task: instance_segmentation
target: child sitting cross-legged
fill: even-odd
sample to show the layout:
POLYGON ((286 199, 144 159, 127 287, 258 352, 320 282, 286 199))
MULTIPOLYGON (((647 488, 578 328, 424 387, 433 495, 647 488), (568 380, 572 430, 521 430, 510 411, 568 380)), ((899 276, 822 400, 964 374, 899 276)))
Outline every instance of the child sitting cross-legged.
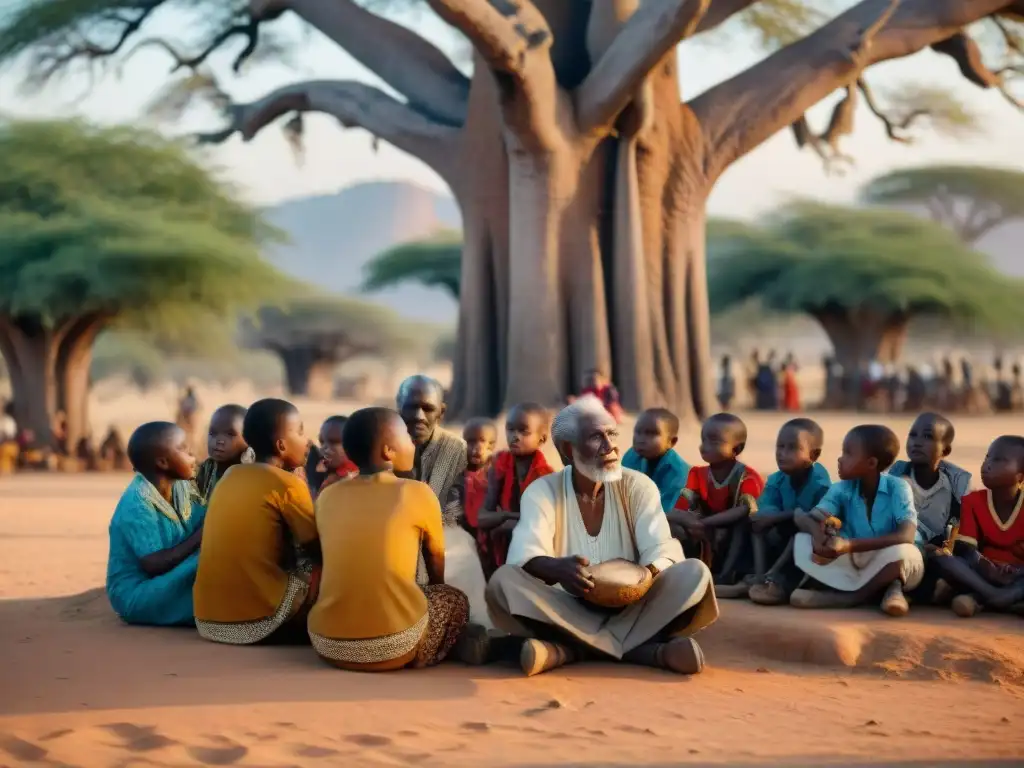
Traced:
POLYGON ((793 518, 815 508, 832 485, 828 470, 818 462, 823 445, 823 431, 817 423, 808 418, 796 418, 784 424, 779 433, 776 445, 776 459, 779 471, 770 476, 759 499, 757 512, 752 516, 755 570, 758 582, 750 588, 749 596, 753 602, 764 605, 776 605, 787 603, 802 574, 793 562, 793 544, 797 530, 793 518))
POLYGON ((335 483, 348 478, 358 473, 358 467, 347 457, 342 444, 342 436, 344 427, 348 420, 347 416, 335 415, 327 418, 321 426, 319 433, 319 442, 321 459, 315 471, 325 475, 317 491, 317 495, 327 488, 335 483))
POLYGON ((231 467, 239 464, 252 462, 252 453, 242 435, 243 423, 247 409, 241 405, 229 404, 218 408, 211 417, 208 433, 207 458, 200 466, 195 480, 200 496, 208 503, 217 483, 231 467))
POLYGON ((948 461, 955 435, 954 427, 948 419, 936 413, 922 413, 914 422, 909 431, 906 446, 907 461, 897 461, 889 471, 890 475, 903 478, 911 489, 917 514, 917 545, 924 551, 926 568, 923 581, 910 598, 916 602, 947 602, 952 596, 932 562, 938 551, 945 547, 953 527, 960 519, 962 499, 970 490, 971 474, 948 461))
POLYGON ((674 449, 678 442, 679 418, 664 407, 645 410, 638 418, 633 431, 633 445, 622 458, 622 467, 641 472, 651 478, 659 488, 663 510, 667 513, 673 509, 681 491, 685 487, 690 467, 674 449))
POLYGON ((478 530, 489 538, 491 562, 483 564, 487 577, 505 562, 513 530, 519 519, 521 495, 533 481, 554 472, 540 449, 547 441, 550 424, 548 411, 536 403, 521 403, 509 410, 506 421, 506 434, 508 449, 497 453, 488 474, 487 495, 478 515, 478 530))
POLYGON ((809 514, 794 517, 800 532, 794 542, 794 560, 801 570, 825 589, 799 588, 790 597, 791 605, 804 608, 851 607, 881 598, 882 610, 892 616, 904 616, 910 608, 903 591, 916 588, 923 577, 924 563, 921 551, 914 544, 917 528, 917 517, 910 488, 903 480, 884 473, 892 464, 900 450, 899 440, 892 430, 880 425, 864 425, 853 428, 845 437, 838 467, 840 478, 809 514))
POLYGON ((962 617, 971 617, 983 608, 1024 614, 1024 514, 1020 511, 1024 503, 1024 436, 1003 436, 992 442, 982 466, 981 475, 985 489, 971 493, 963 498, 959 529, 954 538, 953 553, 944 552, 933 558, 934 565, 954 590, 961 593, 953 599, 953 610, 962 617))
POLYGON ((700 452, 706 465, 691 468, 686 484, 668 518, 673 535, 681 541, 685 548, 698 549, 701 559, 714 570, 716 595, 720 597, 741 597, 747 594, 753 581, 750 516, 757 512, 757 499, 762 493, 764 481, 757 472, 739 461, 747 439, 747 430, 743 421, 733 414, 721 413, 707 419, 702 426, 700 452))

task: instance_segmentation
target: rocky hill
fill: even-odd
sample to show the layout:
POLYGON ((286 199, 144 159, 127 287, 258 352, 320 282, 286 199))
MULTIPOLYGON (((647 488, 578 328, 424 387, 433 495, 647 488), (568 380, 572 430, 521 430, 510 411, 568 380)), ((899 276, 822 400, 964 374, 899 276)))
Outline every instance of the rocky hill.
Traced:
MULTIPOLYGON (((333 194, 293 199, 269 209, 268 220, 288 234, 291 242, 276 249, 272 256, 279 267, 289 274, 335 292, 356 293, 362 281, 364 265, 377 254, 399 243, 428 236, 440 229, 460 228, 462 222, 453 198, 407 182, 389 181, 358 184, 333 194)), ((371 295, 374 299, 410 318, 436 323, 454 323, 457 315, 457 303, 442 291, 411 285, 371 295)))

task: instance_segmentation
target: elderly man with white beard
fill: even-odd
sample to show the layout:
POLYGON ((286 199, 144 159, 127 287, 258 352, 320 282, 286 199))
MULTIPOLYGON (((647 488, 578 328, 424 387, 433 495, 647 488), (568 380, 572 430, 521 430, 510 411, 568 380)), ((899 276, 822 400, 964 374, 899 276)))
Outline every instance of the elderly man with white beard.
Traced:
POLYGON ((644 474, 621 468, 615 420, 593 396, 579 399, 559 413, 552 426, 552 439, 567 469, 534 481, 521 497, 521 517, 514 531, 506 564, 493 575, 486 592, 488 610, 496 628, 525 639, 519 658, 528 677, 585 658, 611 659, 660 668, 683 674, 696 674, 704 668, 704 655, 692 635, 717 620, 718 610, 709 569, 701 561, 685 559, 679 542, 672 537, 656 484, 644 474), (580 598, 594 586, 589 568, 619 558, 647 567, 655 577, 650 588, 641 600, 618 611, 592 606, 580 598))

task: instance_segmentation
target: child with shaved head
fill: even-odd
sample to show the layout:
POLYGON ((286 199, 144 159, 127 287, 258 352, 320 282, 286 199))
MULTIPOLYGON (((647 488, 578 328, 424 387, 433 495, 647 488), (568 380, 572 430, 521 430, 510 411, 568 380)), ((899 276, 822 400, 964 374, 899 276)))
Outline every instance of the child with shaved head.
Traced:
POLYGON ((756 471, 739 461, 747 440, 747 427, 740 418, 730 413, 721 413, 708 418, 702 426, 700 452, 705 465, 692 468, 669 519, 673 534, 686 545, 699 548, 701 559, 712 567, 715 577, 715 592, 720 597, 737 597, 746 595, 752 583, 753 559, 752 555, 750 517, 757 512, 757 501, 764 488, 764 480, 756 471))
POLYGON ((787 602, 802 575, 793 562, 793 541, 798 530, 794 523, 794 517, 812 511, 831 488, 831 478, 827 469, 818 462, 823 444, 823 431, 817 423, 808 418, 796 418, 784 424, 778 435, 776 445, 776 459, 779 471, 770 476, 758 501, 758 510, 751 518, 753 537, 756 583, 750 588, 749 595, 754 602, 765 605, 779 605, 787 602), (773 564, 766 570, 768 561, 773 564))
POLYGON ((506 437, 509 448, 497 454, 489 471, 486 497, 478 516, 478 531, 490 538, 491 561, 483 563, 485 575, 489 576, 505 562, 513 530, 520 517, 520 501, 523 493, 533 481, 553 472, 541 449, 548 439, 550 417, 546 409, 535 403, 521 403, 511 408, 506 419, 506 437))
POLYGON ((106 591, 112 607, 119 617, 127 623, 154 625, 189 625, 193 623, 193 586, 196 575, 205 510, 192 483, 196 463, 183 430, 170 422, 150 422, 139 427, 129 439, 127 453, 136 474, 118 503, 109 527, 110 542, 106 583, 106 591))

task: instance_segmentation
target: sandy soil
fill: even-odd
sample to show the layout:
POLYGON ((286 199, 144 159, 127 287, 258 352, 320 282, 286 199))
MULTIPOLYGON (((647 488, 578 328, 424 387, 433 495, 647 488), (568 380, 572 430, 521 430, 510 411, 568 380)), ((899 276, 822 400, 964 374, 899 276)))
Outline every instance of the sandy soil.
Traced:
MULTIPOLYGON (((701 637, 711 667, 694 680, 623 666, 587 663, 525 681, 512 667, 470 669, 452 663, 433 670, 370 677, 321 666, 309 649, 229 648, 203 643, 192 631, 128 628, 114 618, 102 592, 109 514, 128 476, 37 476, 0 478, 0 765, 79 766, 271 766, 368 765, 413 766, 664 766, 680 764, 988 764, 1020 765, 1024 749, 1024 624, 1017 618, 983 616, 967 622, 940 610, 915 610, 906 620, 892 621, 871 610, 816 614, 724 603, 722 620, 701 637)), ((990 439, 1011 426, 995 418, 959 421, 954 460, 975 469, 990 439)), ((750 463, 769 471, 778 416, 751 416, 750 463)), ((853 416, 824 417, 829 465, 853 416)), ((680 451, 695 460, 694 435, 686 435, 680 451)), ((905 433, 906 419, 892 424, 905 433)))

